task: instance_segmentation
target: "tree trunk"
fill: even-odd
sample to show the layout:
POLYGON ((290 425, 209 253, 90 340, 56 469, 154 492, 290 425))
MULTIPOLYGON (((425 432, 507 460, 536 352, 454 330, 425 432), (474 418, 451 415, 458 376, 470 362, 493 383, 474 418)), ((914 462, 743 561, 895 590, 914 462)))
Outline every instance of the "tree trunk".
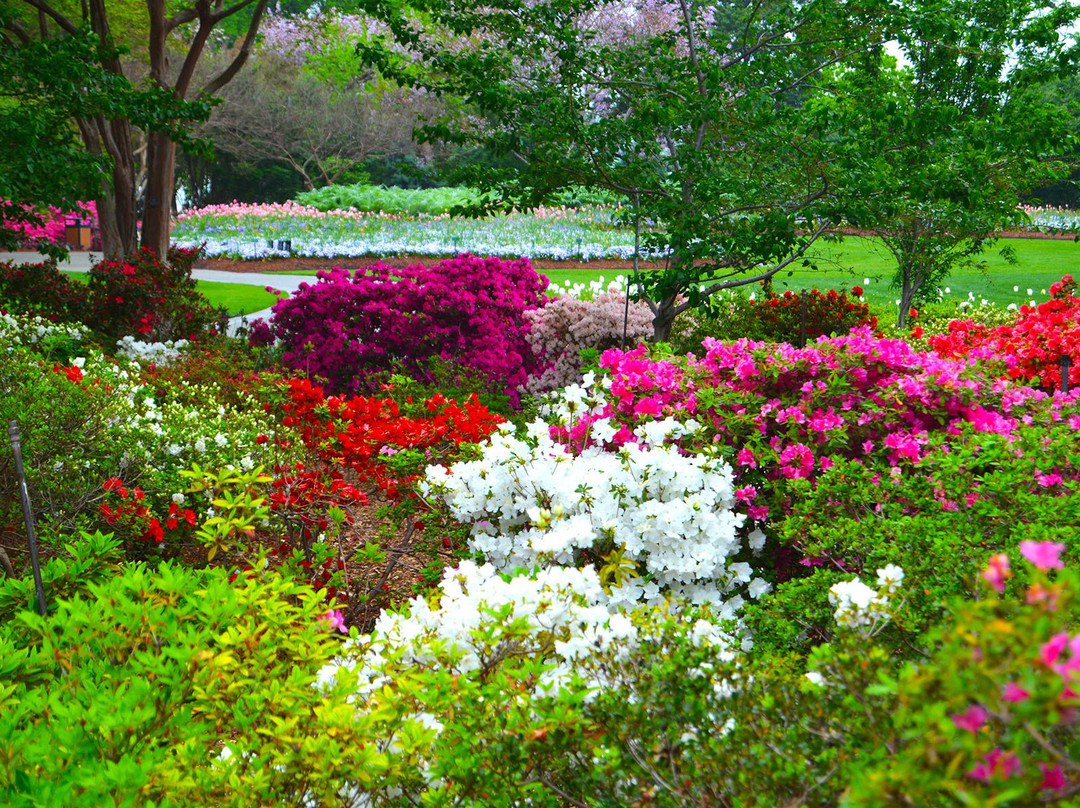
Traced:
POLYGON ((675 318, 675 297, 662 301, 657 309, 653 322, 654 331, 651 342, 655 343, 669 341, 670 335, 675 318))
POLYGON ((79 120, 79 127, 84 143, 90 152, 96 154, 107 153, 113 163, 109 178, 103 178, 100 193, 96 201, 101 242, 106 259, 119 260, 134 252, 137 246, 136 179, 133 154, 130 148, 130 123, 123 119, 107 121, 99 118, 95 120, 79 120))
POLYGON ((142 247, 152 249, 158 256, 164 256, 167 252, 170 241, 170 227, 175 180, 176 146, 165 133, 154 132, 149 135, 147 162, 148 169, 142 229, 142 247))
POLYGON ((915 268, 911 259, 906 259, 902 269, 902 283, 897 325, 898 329, 903 330, 906 326, 909 310, 918 287, 915 282, 915 268))

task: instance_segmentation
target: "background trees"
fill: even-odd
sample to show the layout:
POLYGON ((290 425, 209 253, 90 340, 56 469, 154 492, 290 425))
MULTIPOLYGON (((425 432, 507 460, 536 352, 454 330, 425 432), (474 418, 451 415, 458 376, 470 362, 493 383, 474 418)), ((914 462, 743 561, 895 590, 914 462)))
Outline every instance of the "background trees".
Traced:
POLYGON ((413 153, 412 130, 423 118, 442 107, 433 96, 413 89, 393 86, 371 71, 360 74, 344 69, 343 58, 352 52, 352 39, 365 36, 371 23, 361 16, 325 13, 317 17, 295 19, 271 16, 263 30, 263 43, 255 50, 251 67, 222 91, 223 103, 215 109, 203 133, 213 139, 215 146, 246 163, 268 160, 290 167, 299 177, 306 190, 346 180, 371 157, 413 153))
POLYGON ((1066 74, 1075 65, 1076 48, 1065 33, 1080 13, 1077 7, 1036 0, 970 0, 942 14, 918 0, 909 4, 896 35, 904 66, 896 68, 894 59, 869 53, 864 68, 844 74, 835 93, 822 94, 813 106, 824 118, 822 126, 842 133, 837 159, 848 185, 837 189, 839 206, 847 223, 877 236, 898 262, 894 282, 900 297, 898 325, 903 328, 912 304, 933 297, 954 266, 974 263, 1001 230, 1021 227, 1024 216, 1018 207, 1023 193, 1067 175, 1070 138, 1068 111, 1044 97, 1043 86, 1047 79, 1066 74))
MULTIPOLYGON (((138 73, 148 89, 160 91, 155 99, 168 105, 194 98, 201 104, 235 77, 247 59, 269 0, 191 0, 167 6, 165 0, 146 0, 145 9, 127 2, 105 4, 104 0, 52 5, 46 0, 12 0, 12 7, 3 20, 7 38, 27 47, 35 40, 81 38, 91 31, 106 48, 98 51, 94 71, 109 74, 117 84, 138 73), (197 69, 212 36, 221 24, 244 14, 247 20, 241 39, 230 60, 216 74, 198 80, 197 69), (128 47, 135 66, 121 60, 119 45, 128 47)), ((136 221, 142 219, 142 244, 162 254, 167 250, 174 184, 177 141, 182 124, 207 115, 208 106, 171 107, 178 115, 170 119, 173 125, 148 127, 145 142, 145 179, 140 188, 135 152, 136 131, 140 122, 158 115, 145 107, 133 115, 118 109, 87 110, 74 105, 67 109, 78 129, 84 148, 99 165, 109 165, 109 174, 100 184, 96 198, 104 252, 111 258, 133 253, 137 244, 136 221)))
POLYGON ((425 136, 481 145, 519 158, 518 170, 497 172, 482 178, 511 200, 534 200, 560 186, 575 183, 618 191, 631 200, 631 215, 645 225, 645 247, 666 257, 668 266, 641 279, 654 314, 654 338, 666 339, 675 316, 719 290, 766 279, 798 259, 824 228, 832 183, 828 140, 802 108, 814 87, 827 79, 829 70, 883 38, 876 21, 884 11, 869 3, 817 0, 808 3, 766 0, 743 3, 627 3, 572 0, 526 5, 500 0, 477 10, 452 0, 418 0, 407 7, 371 0, 364 7, 388 26, 393 38, 356 46, 362 58, 396 80, 464 100, 463 114, 426 129, 425 136))
POLYGON ((202 108, 180 102, 162 88, 135 89, 125 77, 101 67, 119 56, 116 50, 103 44, 95 34, 81 30, 63 37, 35 39, 7 8, 0 10, 0 141, 4 144, 0 152, 0 245, 10 248, 18 241, 13 227, 21 222, 40 223, 36 209, 52 206, 70 211, 78 201, 95 198, 114 167, 104 152, 85 149, 72 122, 75 117, 96 121, 124 119, 131 125, 165 132, 176 141, 184 141, 183 125, 199 117, 202 108))
POLYGON ((517 167, 479 176, 505 200, 534 200, 568 182, 616 190, 631 200, 631 217, 645 224, 645 246, 667 258, 667 267, 643 278, 642 289, 654 312, 654 339, 665 339, 675 316, 723 289, 764 280, 802 259, 808 246, 829 227, 854 222, 884 236, 903 267, 903 297, 910 302, 952 263, 975 255, 1014 209, 1018 193, 1057 172, 1041 161, 1062 143, 1058 118, 1028 90, 1041 77, 1072 63, 1062 31, 1076 14, 1055 1, 887 5, 837 0, 676 3, 563 0, 522 6, 511 0, 497 0, 477 10, 455 0, 415 0, 407 4, 367 0, 364 7, 388 27, 389 36, 356 44, 362 59, 395 79, 465 102, 424 136, 480 145, 518 158, 517 167), (882 52, 888 40, 898 40, 914 67, 897 73, 883 69, 882 52), (913 241, 912 230, 939 233, 936 241, 913 241))

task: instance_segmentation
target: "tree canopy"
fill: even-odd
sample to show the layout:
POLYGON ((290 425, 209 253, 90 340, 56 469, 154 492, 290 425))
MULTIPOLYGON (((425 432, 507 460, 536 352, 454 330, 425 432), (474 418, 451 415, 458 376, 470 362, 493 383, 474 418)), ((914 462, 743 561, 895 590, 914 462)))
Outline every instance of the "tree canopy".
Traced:
MULTIPOLYGON (((423 130, 423 136, 482 146, 519 158, 517 167, 479 177, 513 203, 533 201, 571 182, 618 191, 631 200, 629 217, 643 224, 645 249, 666 259, 666 268, 645 275, 641 286, 654 311, 654 337, 665 339, 675 316, 720 290, 764 280, 802 260, 810 244, 830 227, 864 217, 859 188, 882 200, 904 182, 903 167, 891 157, 896 129, 874 120, 890 109, 897 121, 910 110, 894 98, 903 87, 880 69, 885 42, 924 43, 916 103, 935 107, 912 128, 947 127, 952 113, 977 122, 998 113, 987 97, 1011 92, 1014 70, 993 87, 988 77, 1003 68, 1002 55, 1044 64, 1049 51, 1036 36, 1057 37, 1067 15, 1052 2, 976 3, 886 3, 875 0, 723 0, 719 1, 493 0, 480 6, 455 0, 365 0, 362 6, 388 29, 386 36, 357 40, 357 56, 392 78, 460 101, 453 116, 423 130), (820 114, 822 97, 831 101, 833 114, 820 114), (978 57, 982 46, 991 46, 992 56, 978 57)), ((996 161, 998 152, 973 148, 974 139, 944 140, 924 178, 943 197, 958 183, 977 180, 971 171, 949 174, 948 149, 965 147, 974 159, 996 161)), ((1020 161, 1032 169, 1051 137, 1020 161)), ((904 145, 912 157, 921 149, 914 130, 904 145)), ((991 198, 974 188, 968 196, 976 207, 991 198)), ((977 178, 992 183, 1001 175, 988 170, 977 178)))

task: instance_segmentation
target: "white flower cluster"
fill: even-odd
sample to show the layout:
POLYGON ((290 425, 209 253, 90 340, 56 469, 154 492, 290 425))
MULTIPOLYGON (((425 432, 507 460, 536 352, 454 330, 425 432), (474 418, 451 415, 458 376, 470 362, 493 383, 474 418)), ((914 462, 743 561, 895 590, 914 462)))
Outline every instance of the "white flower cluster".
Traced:
MULTIPOLYGON (((602 447, 615 433, 615 427, 604 417, 590 427, 594 443, 576 452, 551 438, 548 424, 539 420, 529 426, 530 439, 519 440, 504 429, 482 444, 480 460, 428 468, 422 490, 427 496, 439 495, 457 519, 472 526, 471 549, 481 552, 501 571, 555 564, 577 567, 585 550, 602 557, 615 550, 632 579, 613 592, 613 602, 630 605, 640 601, 658 605, 668 594, 695 604, 711 604, 722 619, 734 618, 744 599, 735 590, 743 588, 754 598, 770 590, 747 563, 731 561, 744 547, 738 533, 744 516, 735 513, 731 468, 721 459, 700 454, 688 455, 664 441, 697 430, 698 424, 667 419, 638 427, 639 442, 609 452, 602 447)), ((571 410, 583 411, 589 404, 582 387, 567 389, 563 417, 571 410)), ((749 538, 750 549, 759 549, 765 538, 757 532, 749 538)))
POLYGON ((866 585, 857 577, 851 580, 834 584, 829 591, 829 602, 836 607, 834 617, 838 625, 848 628, 872 628, 889 620, 888 608, 892 597, 898 589, 904 578, 904 572, 900 567, 890 564, 877 571, 879 588, 875 590, 866 585))
POLYGON ((51 338, 61 337, 80 342, 88 335, 88 330, 80 324, 70 323, 57 323, 32 315, 15 315, 0 313, 0 342, 18 345, 39 345, 51 338))
POLYGON ((163 365, 170 363, 181 356, 184 348, 188 346, 188 341, 183 339, 174 341, 156 342, 146 342, 137 340, 134 336, 128 335, 118 340, 116 351, 118 355, 138 361, 163 365))
MULTIPOLYGON (((551 663, 538 684, 539 691, 553 695, 568 687, 591 689, 601 683, 581 682, 581 670, 598 653, 617 661, 630 657, 638 645, 635 614, 614 609, 593 568, 549 567, 513 576, 500 575, 493 565, 464 561, 458 568, 445 570, 438 605, 416 596, 402 612, 383 612, 372 634, 349 646, 347 653, 321 671, 320 679, 331 680, 342 666, 359 671, 359 696, 365 698, 393 681, 395 669, 438 666, 462 675, 475 672, 511 654, 519 658, 543 659, 551 663)), ((720 648, 723 659, 735 659, 736 641, 708 621, 697 620, 688 636, 694 645, 720 648)))

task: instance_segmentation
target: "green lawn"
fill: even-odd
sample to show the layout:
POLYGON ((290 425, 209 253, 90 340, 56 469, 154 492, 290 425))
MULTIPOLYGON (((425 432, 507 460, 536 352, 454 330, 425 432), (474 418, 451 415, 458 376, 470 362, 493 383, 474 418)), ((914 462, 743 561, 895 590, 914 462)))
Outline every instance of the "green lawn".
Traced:
POLYGON ((267 292, 264 287, 245 284, 225 283, 202 281, 197 281, 198 289, 214 307, 225 307, 232 317, 241 313, 250 314, 270 307, 278 300, 275 296, 267 292))
MULTIPOLYGON (((225 307, 232 317, 242 313, 249 314, 268 308, 273 305, 277 298, 266 291, 264 287, 246 284, 197 281, 197 287, 213 307, 225 307)), ((65 272, 69 277, 77 281, 85 282, 88 277, 86 273, 74 272, 65 272)))
MULTIPOLYGON (((1065 274, 1080 274, 1080 243, 1069 240, 1027 239, 1002 239, 996 249, 981 256, 987 267, 985 272, 975 269, 959 269, 944 284, 949 290, 945 299, 964 300, 971 293, 976 301, 982 298, 1001 305, 1044 298, 1046 289, 1065 274), (1017 263, 1009 264, 997 252, 1003 245, 1015 249, 1017 263)), ((777 276, 774 284, 778 290, 822 289, 863 286, 868 301, 880 309, 892 308, 899 294, 889 286, 895 264, 892 258, 876 240, 862 237, 849 237, 840 242, 818 243, 810 253, 817 269, 798 267, 777 276)), ((542 270, 554 285, 567 281, 587 283, 603 276, 609 281, 621 272, 616 270, 574 269, 542 270)), ((315 270, 309 270, 283 274, 315 275, 315 270)))

